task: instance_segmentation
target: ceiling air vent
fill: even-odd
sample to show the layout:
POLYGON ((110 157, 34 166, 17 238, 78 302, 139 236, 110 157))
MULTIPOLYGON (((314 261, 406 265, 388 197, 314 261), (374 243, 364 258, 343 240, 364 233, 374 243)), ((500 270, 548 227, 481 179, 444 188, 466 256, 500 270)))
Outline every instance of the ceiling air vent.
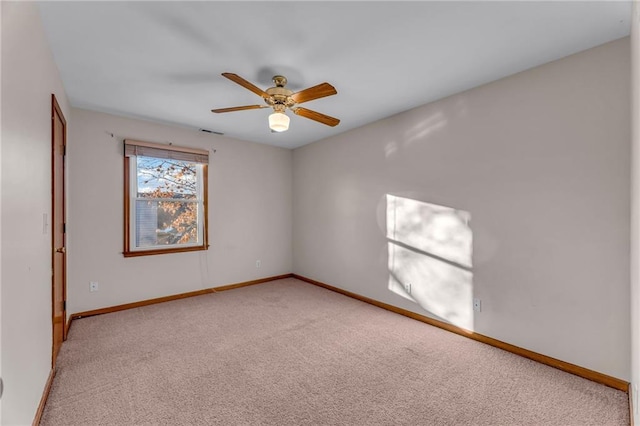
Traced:
POLYGON ((199 131, 212 134, 220 135, 224 135, 224 133, 210 130, 201 128, 200 127, 199 131))

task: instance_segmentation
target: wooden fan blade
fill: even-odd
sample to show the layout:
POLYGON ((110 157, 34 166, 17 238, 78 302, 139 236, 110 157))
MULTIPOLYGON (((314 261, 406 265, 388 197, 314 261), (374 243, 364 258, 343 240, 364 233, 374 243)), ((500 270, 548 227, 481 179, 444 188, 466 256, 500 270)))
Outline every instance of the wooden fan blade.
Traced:
POLYGON ((212 112, 217 113, 223 113, 236 111, 247 110, 265 108, 269 108, 269 106, 264 105, 249 105, 247 106, 243 106, 215 109, 211 110, 212 112))
POLYGON ((291 98, 298 104, 306 102, 324 97, 333 95, 337 94, 336 89, 330 84, 325 82, 320 84, 303 90, 298 92, 291 95, 291 98))
POLYGON ((300 107, 293 109, 293 111, 296 114, 332 127, 336 126, 341 121, 338 119, 315 111, 300 107))
POLYGON ((260 96, 265 99, 270 97, 266 92, 249 82, 243 78, 233 73, 222 73, 222 77, 223 76, 240 85, 260 96))

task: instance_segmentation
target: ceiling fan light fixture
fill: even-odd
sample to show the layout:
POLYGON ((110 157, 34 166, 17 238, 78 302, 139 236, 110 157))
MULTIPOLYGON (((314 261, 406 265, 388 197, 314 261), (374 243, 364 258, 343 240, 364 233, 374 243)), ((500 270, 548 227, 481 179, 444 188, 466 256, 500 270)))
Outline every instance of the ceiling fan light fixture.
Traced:
POLYGON ((276 132, 283 132, 288 130, 289 126, 290 118, 285 114, 281 112, 273 112, 269 117, 269 125, 270 129, 276 132))
POLYGON ((300 104, 317 99, 337 94, 336 89, 328 83, 322 83, 295 93, 291 90, 285 87, 287 80, 284 76, 277 75, 272 78, 276 87, 270 87, 264 91, 236 74, 230 73, 222 73, 223 76, 263 98, 266 105, 249 105, 225 108, 212 109, 213 114, 273 107, 273 112, 269 117, 269 127, 274 132, 283 132, 288 130, 290 118, 285 114, 287 108, 295 114, 315 121, 325 125, 333 127, 339 124, 340 120, 324 114, 297 106, 300 104))

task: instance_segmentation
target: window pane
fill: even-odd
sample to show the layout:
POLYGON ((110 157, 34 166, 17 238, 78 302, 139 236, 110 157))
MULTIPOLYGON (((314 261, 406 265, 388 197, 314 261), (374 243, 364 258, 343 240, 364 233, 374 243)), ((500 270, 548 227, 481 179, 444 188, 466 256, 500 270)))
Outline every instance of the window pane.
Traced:
POLYGON ((166 245, 195 244, 199 242, 198 221, 198 203, 189 201, 136 200, 136 247, 149 247, 166 245))
POLYGON ((137 197, 142 198, 162 198, 197 199, 197 163, 167 159, 160 159, 149 157, 137 156, 137 197))
POLYGON ((207 191, 207 175, 208 151, 190 148, 170 147, 149 142, 129 141, 134 143, 128 144, 125 140, 125 167, 128 173, 125 177, 125 207, 125 237, 123 255, 129 257, 201 250, 208 250, 206 230, 207 191))

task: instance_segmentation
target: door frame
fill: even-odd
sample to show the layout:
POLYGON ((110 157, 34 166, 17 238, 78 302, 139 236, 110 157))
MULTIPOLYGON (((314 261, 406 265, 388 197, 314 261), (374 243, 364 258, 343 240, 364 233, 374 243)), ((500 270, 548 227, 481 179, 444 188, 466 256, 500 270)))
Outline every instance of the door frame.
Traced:
MULTIPOLYGON (((62 180, 61 191, 61 205, 63 227, 62 232, 62 247, 66 247, 66 186, 65 173, 67 132, 66 129, 66 120, 54 94, 51 97, 51 260, 52 280, 51 284, 52 312, 52 368, 55 367, 57 353, 56 349, 55 322, 55 262, 56 250, 54 237, 56 220, 55 210, 56 195, 55 186, 58 178, 62 180), (55 124, 56 116, 61 120, 63 128, 62 130, 63 158, 59 177, 55 165, 56 147, 56 143, 55 124)), ((63 300, 62 321, 62 338, 63 342, 67 338, 66 317, 66 302, 67 298, 66 289, 66 253, 64 251, 62 265, 62 296, 63 300)))

